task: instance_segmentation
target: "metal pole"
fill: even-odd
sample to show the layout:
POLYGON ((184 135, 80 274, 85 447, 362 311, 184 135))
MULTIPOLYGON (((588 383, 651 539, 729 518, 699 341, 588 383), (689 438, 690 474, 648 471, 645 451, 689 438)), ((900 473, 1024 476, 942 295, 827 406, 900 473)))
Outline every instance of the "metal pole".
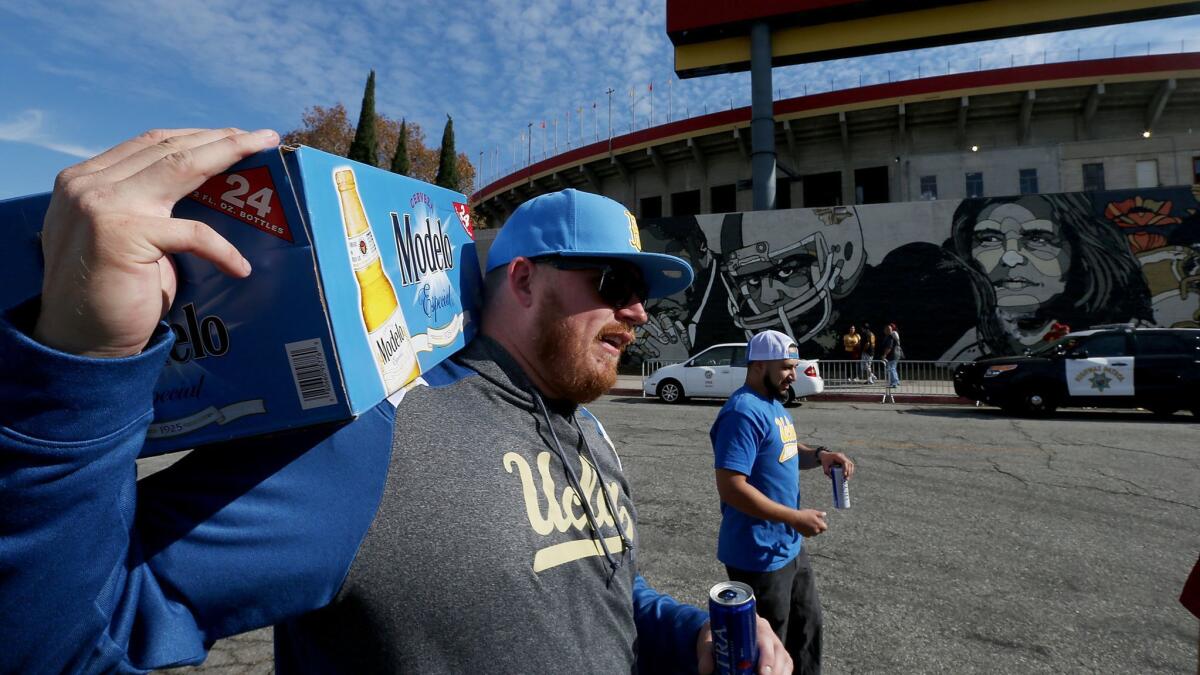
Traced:
POLYGON ((609 152, 611 152, 612 146, 612 95, 614 92, 613 88, 609 87, 606 91, 608 98, 608 140, 609 152))
POLYGON ((770 28, 766 22, 758 22, 751 27, 751 64, 752 120, 751 130, 752 152, 753 210, 770 210, 775 208, 776 198, 776 188, 775 173, 776 169, 775 132, 773 114, 770 28))

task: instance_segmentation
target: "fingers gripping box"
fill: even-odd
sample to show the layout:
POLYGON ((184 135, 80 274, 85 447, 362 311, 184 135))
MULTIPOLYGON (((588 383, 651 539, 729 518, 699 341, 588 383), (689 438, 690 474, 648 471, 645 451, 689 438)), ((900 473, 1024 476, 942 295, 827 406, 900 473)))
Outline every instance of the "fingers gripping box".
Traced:
MULTIPOLYGON (((352 418, 404 387, 468 342, 477 328, 482 284, 469 210, 462 194, 306 147, 284 148, 258 153, 213 178, 175 205, 174 216, 205 222, 236 246, 253 266, 252 276, 243 280, 229 279, 208 262, 187 254, 174 257, 180 283, 173 306, 165 319, 177 338, 154 392, 154 414, 143 456, 352 418)), ((0 309, 7 309, 40 293, 42 269, 39 235, 49 198, 39 195, 0 202, 0 262, 16 272, 15 282, 0 288, 0 309)))

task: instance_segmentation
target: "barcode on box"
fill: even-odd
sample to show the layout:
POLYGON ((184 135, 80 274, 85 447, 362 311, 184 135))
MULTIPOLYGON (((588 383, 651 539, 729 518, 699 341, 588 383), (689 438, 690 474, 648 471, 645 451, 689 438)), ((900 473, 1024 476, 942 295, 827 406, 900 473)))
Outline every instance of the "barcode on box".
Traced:
POLYGON ((305 410, 338 404, 332 385, 322 343, 319 338, 284 344, 287 354, 293 378, 302 409, 305 410))

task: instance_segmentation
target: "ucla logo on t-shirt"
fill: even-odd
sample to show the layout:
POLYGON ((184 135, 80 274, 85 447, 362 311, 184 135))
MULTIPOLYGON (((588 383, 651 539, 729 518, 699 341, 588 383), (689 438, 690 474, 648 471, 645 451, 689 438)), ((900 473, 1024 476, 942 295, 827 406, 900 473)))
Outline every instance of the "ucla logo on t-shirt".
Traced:
POLYGON ((798 454, 797 437, 792 421, 789 416, 776 417, 774 421, 777 428, 781 442, 783 446, 779 459, 780 464, 787 461, 798 454))

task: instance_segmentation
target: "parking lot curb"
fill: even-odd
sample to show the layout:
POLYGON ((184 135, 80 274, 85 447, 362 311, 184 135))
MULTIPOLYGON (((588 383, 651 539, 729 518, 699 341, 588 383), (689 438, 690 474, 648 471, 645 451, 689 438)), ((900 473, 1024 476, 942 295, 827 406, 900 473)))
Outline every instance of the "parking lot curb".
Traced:
MULTIPOLYGON (((974 401, 956 396, 908 394, 896 394, 891 397, 894 403, 959 405, 974 406, 974 401)), ((878 393, 832 393, 826 392, 818 395, 806 397, 802 400, 826 402, 881 402, 883 395, 882 391, 878 393)), ((615 387, 607 392, 613 396, 630 396, 641 397, 643 393, 641 389, 622 387, 615 387)))
MULTIPOLYGON (((890 402, 901 403, 926 404, 961 405, 974 406, 975 402, 969 399, 956 396, 938 395, 904 394, 895 394, 888 397, 890 402)), ((832 393, 826 392, 821 394, 807 397, 803 400, 818 401, 880 402, 884 397, 884 393, 832 393)))

